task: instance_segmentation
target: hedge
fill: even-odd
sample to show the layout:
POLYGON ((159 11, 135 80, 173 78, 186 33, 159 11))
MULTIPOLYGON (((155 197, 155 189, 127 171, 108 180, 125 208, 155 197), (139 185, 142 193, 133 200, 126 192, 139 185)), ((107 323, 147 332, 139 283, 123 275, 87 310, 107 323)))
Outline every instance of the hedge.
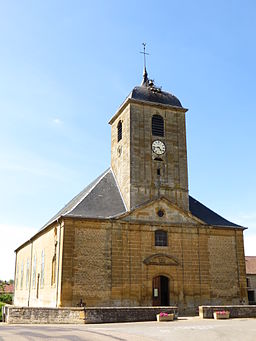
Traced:
POLYGON ((2 321, 2 306, 3 306, 7 303, 1 302, 0 303, 0 321, 2 321))
POLYGON ((0 302, 2 302, 8 304, 12 304, 13 295, 11 294, 5 293, 7 294, 0 294, 0 302))

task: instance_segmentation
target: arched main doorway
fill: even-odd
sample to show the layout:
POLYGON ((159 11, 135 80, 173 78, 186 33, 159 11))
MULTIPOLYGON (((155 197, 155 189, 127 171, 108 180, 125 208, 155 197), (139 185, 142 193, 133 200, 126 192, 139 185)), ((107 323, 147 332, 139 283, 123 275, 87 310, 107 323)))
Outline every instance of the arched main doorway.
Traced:
POLYGON ((154 278, 153 279, 152 286, 153 302, 152 306, 168 306, 169 304, 169 281, 168 277, 164 276, 158 276, 154 278))

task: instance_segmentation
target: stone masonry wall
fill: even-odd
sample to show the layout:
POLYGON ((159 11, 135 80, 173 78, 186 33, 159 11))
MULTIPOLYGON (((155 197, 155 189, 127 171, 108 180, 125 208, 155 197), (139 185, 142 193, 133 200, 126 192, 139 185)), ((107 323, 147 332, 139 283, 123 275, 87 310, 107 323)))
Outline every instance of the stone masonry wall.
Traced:
POLYGON ((151 321, 156 321, 156 315, 160 313, 160 312, 173 313, 176 319, 178 316, 178 308, 176 307, 121 307, 117 308, 113 307, 98 308, 92 307, 94 308, 85 308, 85 323, 103 323, 126 322, 151 321))
POLYGON ((5 323, 14 324, 43 324, 47 323, 60 324, 73 324, 96 323, 130 322, 135 321, 152 321, 156 320, 156 315, 160 313, 160 312, 173 313, 177 319, 178 315, 178 311, 177 307, 142 307, 120 308, 109 307, 101 308, 97 308, 93 307, 89 308, 38 308, 24 307, 6 306, 4 312, 5 323))
POLYGON ((26 307, 6 306, 5 309, 6 314, 5 317, 5 322, 12 324, 42 324, 46 323, 65 324, 85 324, 85 313, 84 308, 60 308, 30 307, 26 307))
POLYGON ((100 305, 105 306, 110 306, 111 284, 111 275, 112 271, 111 264, 111 223, 106 223, 98 221, 79 221, 79 223, 75 220, 67 219, 65 223, 64 249, 62 280, 62 287, 61 306, 77 306, 81 300, 88 306, 96 306, 100 305))
POLYGON ((14 304, 21 306, 42 306, 55 307, 58 303, 58 290, 57 285, 60 281, 59 260, 59 255, 61 259, 60 238, 60 228, 59 224, 56 224, 42 232, 39 236, 34 238, 22 248, 17 251, 16 256, 15 292, 14 299, 14 304), (52 282, 52 277, 53 271, 52 266, 52 262, 55 250, 56 250, 56 266, 55 283, 52 282), (59 275, 59 280, 56 279, 59 275))
MULTIPOLYGON (((243 231, 234 229, 216 228, 201 225, 188 214, 186 214, 164 200, 160 200, 150 205, 137 210, 120 220, 114 221, 65 219, 64 233, 63 254, 61 258, 63 266, 59 279, 61 286, 57 294, 56 287, 51 285, 51 261, 53 253, 54 230, 50 230, 35 241, 33 253, 40 254, 43 246, 45 250, 45 266, 44 285, 39 287, 38 298, 36 296, 36 287, 31 286, 30 306, 48 306, 77 307, 81 300, 88 307, 117 307, 152 306, 152 282, 154 277, 162 275, 169 278, 169 305, 178 306, 181 314, 194 314, 199 305, 238 304, 243 301, 247 303, 247 297, 243 240, 243 231), (168 238, 167 246, 155 246, 155 231, 160 229, 166 231, 168 238), (162 208, 166 212, 162 221, 157 215, 158 208, 162 208), (154 256, 154 261, 149 260, 154 256), (140 222, 143 217, 144 221, 140 222)), ((19 279, 15 295, 15 305, 25 306, 28 302, 28 293, 25 282, 26 272, 24 267, 22 290, 19 279)), ((17 261, 21 262, 31 253, 31 249, 26 246, 17 253, 17 261)), ((41 269, 38 261, 36 268, 36 273, 40 273, 41 269)))
POLYGON ((178 111, 174 108, 168 108, 167 106, 130 103, 131 127, 131 186, 131 207, 133 208, 149 200, 156 199, 158 195, 167 197, 175 204, 183 209, 188 210, 188 188, 187 165, 186 135, 185 122, 185 112, 178 111), (165 133, 163 137, 155 136, 152 135, 152 119, 153 115, 160 115, 165 121, 164 127, 165 133), (157 156, 152 153, 152 142, 155 140, 160 140, 166 144, 166 152, 161 157, 162 161, 157 161, 153 159, 157 156), (157 169, 160 169, 160 178, 157 174, 157 169))
POLYGON ((216 311, 229 311, 230 313, 230 318, 256 318, 256 306, 254 305, 234 305, 230 306, 228 305, 224 306, 224 305, 219 306, 215 305, 217 306, 200 306, 199 309, 199 314, 201 318, 213 318, 213 313, 216 311))
POLYGON ((128 210, 133 208, 149 200, 154 199, 160 195, 168 198, 174 203, 187 211, 188 209, 188 189, 187 158, 185 116, 186 109, 179 109, 165 105, 149 103, 148 104, 129 100, 128 104, 111 121, 111 166, 117 179, 118 184, 128 210), (164 120, 164 127, 165 133, 163 137, 153 136, 151 127, 153 115, 161 115, 164 120), (152 142, 155 140, 160 140, 164 142, 166 146, 166 151, 161 157, 162 161, 155 160, 156 154, 152 154, 152 142), (121 120, 123 132, 121 141, 117 141, 117 125, 121 120), (158 169, 160 169, 160 178, 157 174, 158 169))
POLYGON ((111 166, 115 175, 121 193, 124 199, 126 205, 129 210, 130 208, 130 142, 130 106, 129 104, 113 123, 111 127, 111 166), (117 135, 117 127, 120 120, 122 123, 122 139, 118 142, 117 135))
MULTIPOLYGON (((243 252, 241 247, 242 241, 242 231, 225 228, 211 228, 204 226, 187 224, 183 223, 177 226, 155 220, 151 222, 138 223, 130 221, 103 222, 99 221, 66 220, 65 229, 68 236, 68 241, 64 246, 62 300, 62 306, 76 306, 81 299, 88 306, 114 306, 119 307, 130 306, 152 306, 152 281, 155 276, 163 275, 169 278, 169 304, 179 307, 181 313, 195 313, 198 305, 221 304, 237 304, 241 301, 247 299, 243 252), (159 229, 166 231, 168 236, 168 246, 155 246, 154 232, 159 229), (156 256, 156 262, 145 261, 152 256, 156 256)), ((156 214, 153 209, 150 214, 156 214)))

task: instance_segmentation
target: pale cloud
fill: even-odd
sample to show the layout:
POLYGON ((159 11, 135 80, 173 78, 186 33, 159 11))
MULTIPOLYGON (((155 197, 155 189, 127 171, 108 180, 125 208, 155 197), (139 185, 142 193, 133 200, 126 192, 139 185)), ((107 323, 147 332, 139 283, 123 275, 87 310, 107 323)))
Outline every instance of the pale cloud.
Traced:
POLYGON ((235 223, 248 228, 251 230, 255 230, 255 234, 256 232, 256 212, 239 212, 235 215, 231 215, 233 216, 228 217, 229 220, 235 223))
POLYGON ((56 179, 61 180, 66 178, 65 174, 72 171, 66 169, 61 165, 56 162, 50 161, 30 151, 23 150, 16 148, 8 152, 0 151, 0 171, 4 171, 22 173, 28 173, 36 176, 40 176, 52 178, 56 179))
POLYGON ((253 226, 253 224, 255 228, 256 226, 256 212, 250 212, 248 213, 244 213, 238 216, 237 219, 239 219, 239 221, 242 221, 249 226, 253 226))
POLYGON ((1 247, 0 248, 0 279, 7 280, 14 278, 15 264, 15 255, 14 250, 33 236, 38 230, 35 228, 21 226, 4 224, 0 224, 1 247))
POLYGON ((256 256, 256 233, 254 234, 245 233, 244 237, 244 241, 245 255, 248 256, 256 256))
POLYGON ((57 125, 59 125, 63 123, 63 121, 62 120, 58 118, 54 118, 52 122, 57 125))

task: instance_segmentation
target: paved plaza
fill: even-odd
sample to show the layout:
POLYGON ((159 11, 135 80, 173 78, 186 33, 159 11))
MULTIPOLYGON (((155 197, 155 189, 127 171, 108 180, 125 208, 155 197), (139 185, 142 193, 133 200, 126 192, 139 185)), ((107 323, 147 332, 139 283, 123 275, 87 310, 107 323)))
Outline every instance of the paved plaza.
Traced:
POLYGON ((238 340, 245 341, 256 341, 256 319, 250 319, 208 320, 197 317, 185 317, 177 321, 156 323, 158 322, 117 323, 113 324, 69 325, 14 325, 0 324, 0 341, 12 340, 16 341, 23 340, 45 340, 96 341, 100 340, 105 341, 123 341, 127 340, 132 341, 150 341, 154 340, 169 341, 214 341, 218 340, 229 341, 234 341, 238 340))

